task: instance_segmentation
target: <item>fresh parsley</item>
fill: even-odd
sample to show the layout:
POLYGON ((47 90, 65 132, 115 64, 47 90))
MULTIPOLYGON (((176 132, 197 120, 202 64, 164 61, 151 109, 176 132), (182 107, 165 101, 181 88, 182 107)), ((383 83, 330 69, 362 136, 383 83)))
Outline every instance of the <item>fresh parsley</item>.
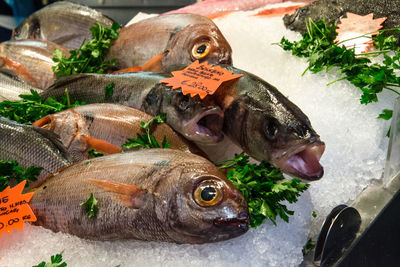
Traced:
POLYGON ((136 149, 159 148, 170 148, 170 142, 167 142, 165 135, 161 144, 162 145, 160 145, 154 136, 151 135, 151 128, 154 124, 158 124, 166 122, 166 114, 162 113, 154 117, 150 120, 147 122, 141 122, 140 127, 147 133, 143 134, 137 133, 137 139, 133 138, 128 138, 128 141, 124 144, 122 146, 123 148, 128 149, 136 149))
POLYGON ((98 202, 95 198, 93 194, 94 193, 91 193, 88 199, 80 204, 80 206, 84 206, 87 214, 88 218, 91 218, 96 216, 98 212, 98 208, 97 204, 98 202))
POLYGON ((105 59, 107 52, 111 45, 112 40, 117 39, 119 35, 118 30, 122 27, 118 24, 114 22, 111 28, 104 27, 98 23, 94 23, 96 24, 90 28, 92 35, 92 39, 85 43, 85 42, 77 49, 71 50, 68 58, 59 50, 55 48, 53 60, 57 65, 52 67, 57 77, 81 73, 102 73, 110 67, 115 65, 115 59, 107 61, 105 59))
POLYGON ((58 254, 51 256, 51 261, 50 263, 46 263, 45 261, 42 262, 37 265, 33 266, 34 267, 66 267, 68 263, 62 262, 62 253, 58 254))
POLYGON ((276 220, 277 216, 281 217, 284 221, 289 222, 289 215, 294 215, 293 211, 287 209, 286 205, 280 203, 287 200, 290 204, 296 202, 301 192, 305 191, 309 186, 309 184, 301 183, 301 180, 296 178, 284 181, 284 177, 280 169, 274 167, 268 163, 264 162, 257 164, 249 163, 249 156, 242 153, 236 155, 233 159, 224 161, 216 164, 218 165, 225 164, 219 168, 228 170, 227 177, 244 196, 248 204, 250 215, 250 226, 255 227, 260 226, 265 219, 270 219, 276 226, 276 220))
POLYGON ((60 102, 53 98, 47 98, 44 102, 39 93, 31 89, 29 94, 22 94, 18 96, 23 99, 14 101, 8 100, 0 102, 0 116, 5 117, 23 124, 31 124, 37 120, 42 118, 48 115, 70 108, 85 104, 84 102, 80 102, 76 101, 75 103, 71 105, 68 92, 66 88, 65 94, 60 102))
POLYGON ((0 160, 0 192, 6 189, 9 185, 10 181, 14 180, 18 183, 22 182, 23 180, 27 180, 26 187, 30 186, 29 185, 29 181, 36 181, 38 176, 43 168, 39 167, 31 166, 25 169, 20 166, 17 161, 10 161, 0 160))
MULTIPOLYGON (((336 26, 328 24, 323 20, 316 22, 310 19, 306 24, 307 30, 302 36, 302 40, 291 42, 283 37, 278 45, 287 51, 291 51, 293 55, 307 58, 309 65, 303 74, 308 70, 314 73, 324 70, 329 71, 334 68, 343 76, 334 82, 341 80, 347 80, 360 89, 362 93, 360 100, 361 104, 367 104, 378 101, 378 94, 384 89, 389 90, 400 96, 400 77, 398 75, 400 68, 400 48, 398 45, 398 39, 393 36, 386 34, 390 31, 400 34, 400 28, 387 30, 380 30, 378 34, 372 38, 376 51, 360 54, 356 54, 354 48, 347 49, 342 43, 344 42, 335 43, 335 39, 337 35, 336 26), (382 55, 384 59, 382 63, 372 63, 369 57, 374 57, 382 55)), ((391 110, 386 110, 378 117, 387 120, 391 118, 391 110)), ((366 37, 365 35, 359 37, 366 37)))
POLYGON ((94 149, 88 149, 87 151, 90 158, 92 158, 104 156, 104 154, 100 152, 98 152, 94 149))
POLYGON ((112 83, 105 87, 105 95, 104 102, 108 102, 111 98, 113 94, 113 90, 115 85, 113 81, 112 83))
POLYGON ((306 255, 315 248, 316 244, 310 237, 307 242, 304 246, 302 250, 303 257, 304 256, 306 255))

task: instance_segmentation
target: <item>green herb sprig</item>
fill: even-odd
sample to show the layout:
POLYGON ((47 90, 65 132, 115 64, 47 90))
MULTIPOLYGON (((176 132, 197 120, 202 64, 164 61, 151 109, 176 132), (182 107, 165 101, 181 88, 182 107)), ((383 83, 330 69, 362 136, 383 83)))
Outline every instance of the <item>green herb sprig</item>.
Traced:
POLYGON ((104 156, 104 154, 100 152, 98 152, 94 149, 88 149, 87 151, 90 158, 92 158, 104 156))
POLYGON ((158 124, 166 122, 166 114, 162 113, 154 117, 150 120, 147 122, 141 122, 140 127, 147 133, 143 134, 137 133, 137 139, 133 138, 128 138, 128 141, 124 144, 122 146, 123 148, 128 149, 137 149, 158 148, 170 148, 171 145, 170 142, 167 142, 165 135, 161 144, 162 145, 160 145, 154 136, 151 135, 151 126, 155 124, 155 123, 158 124))
POLYGON ((33 266, 34 267, 66 267, 68 263, 62 262, 62 253, 58 254, 51 256, 51 261, 50 263, 46 263, 45 261, 42 262, 37 265, 33 266))
POLYGON ((284 180, 284 176, 280 170, 265 162, 258 164, 249 163, 249 157, 243 153, 235 155, 233 159, 216 163, 219 165, 226 163, 219 169, 228 169, 227 178, 233 183, 235 187, 241 191, 248 204, 250 215, 250 226, 255 227, 260 226, 265 219, 270 219, 276 226, 276 220, 277 216, 281 217, 284 221, 289 222, 289 216, 295 213, 287 209, 286 205, 280 203, 284 201, 291 203, 297 202, 297 197, 309 187, 309 184, 301 183, 301 180, 296 178, 289 180, 284 180))
POLYGON ((23 181, 23 180, 27 180, 26 187, 30 186, 29 185, 29 181, 36 181, 38 176, 43 168, 39 167, 31 166, 25 169, 19 165, 17 161, 10 161, 0 160, 0 193, 7 188, 12 180, 15 180, 17 184, 23 181))
POLYGON ((106 61, 105 59, 107 52, 111 45, 112 40, 118 39, 119 34, 118 30, 122 27, 119 24, 115 23, 109 28, 103 26, 96 22, 95 25, 90 28, 92 35, 92 39, 85 43, 85 42, 77 49, 71 50, 68 58, 59 50, 55 48, 53 60, 58 64, 52 68, 57 77, 81 73, 102 73, 110 67, 115 65, 115 59, 106 61))
POLYGON ((87 214, 88 218, 92 218, 96 216, 98 212, 98 206, 97 204, 98 202, 94 196, 93 193, 91 193, 88 199, 80 204, 80 206, 84 206, 87 214))
POLYGON ((29 94, 22 94, 18 96, 23 99, 15 101, 7 100, 0 103, 0 116, 5 117, 23 124, 31 124, 37 120, 41 119, 47 115, 51 114, 70 108, 86 104, 83 102, 79 102, 77 101, 71 105, 67 88, 65 94, 60 102, 53 98, 47 98, 44 102, 39 93, 31 89, 29 94))
MULTIPOLYGON (((383 91, 383 89, 389 90, 400 96, 400 78, 397 74, 400 69, 400 48, 398 45, 398 39, 391 35, 386 35, 390 31, 400 33, 400 29, 381 30, 376 36, 372 37, 374 45, 377 51, 360 54, 356 54, 354 48, 347 49, 343 44, 344 41, 337 43, 334 42, 337 35, 335 25, 329 25, 323 20, 316 22, 310 19, 306 24, 308 30, 302 36, 302 40, 290 42, 284 36, 279 44, 285 51, 291 51, 295 56, 308 58, 309 65, 303 74, 308 70, 314 73, 324 70, 329 71, 334 68, 337 68, 338 73, 343 76, 339 79, 328 84, 328 85, 340 80, 347 80, 360 89, 362 93, 360 100, 361 104, 367 104, 378 101, 377 94, 383 91), (375 57, 383 54, 384 60, 381 64, 371 62, 370 57, 375 57)), ((391 110, 385 110, 377 117, 388 121, 391 117, 391 110)), ((364 35, 362 37, 368 37, 364 35)))

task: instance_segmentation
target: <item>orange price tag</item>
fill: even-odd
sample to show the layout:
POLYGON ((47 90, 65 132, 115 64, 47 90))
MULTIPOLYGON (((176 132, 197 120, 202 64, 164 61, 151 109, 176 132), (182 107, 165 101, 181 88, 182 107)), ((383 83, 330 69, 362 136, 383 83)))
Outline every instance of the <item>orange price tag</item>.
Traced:
POLYGON ((180 71, 176 71, 172 72, 173 77, 161 80, 161 82, 166 84, 174 89, 182 88, 182 92, 184 95, 188 94, 192 97, 199 95, 201 99, 204 99, 206 95, 213 95, 223 82, 239 78, 244 74, 233 74, 233 72, 221 67, 217 65, 208 64, 207 62, 199 63, 199 61, 196 61, 184 69, 180 71))
POLYGON ((0 235, 4 232, 11 233, 11 230, 16 229, 22 230, 24 221, 36 221, 36 217, 28 204, 34 194, 34 193, 21 194, 27 181, 24 181, 12 188, 8 187, 0 193, 0 235))

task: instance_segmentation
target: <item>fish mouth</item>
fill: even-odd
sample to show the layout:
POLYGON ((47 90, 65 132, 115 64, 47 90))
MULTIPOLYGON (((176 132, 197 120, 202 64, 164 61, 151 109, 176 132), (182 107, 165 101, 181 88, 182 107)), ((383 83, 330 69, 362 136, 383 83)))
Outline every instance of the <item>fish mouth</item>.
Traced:
POLYGON ((189 139, 193 141, 204 143, 216 143, 222 141, 223 137, 222 131, 224 114, 220 108, 214 107, 202 113, 189 121, 185 127, 185 136, 189 139))
POLYGON ((38 127, 43 128, 49 130, 53 130, 54 128, 52 117, 51 115, 48 115, 34 122, 32 125, 38 127))
POLYGON ((316 138, 309 143, 305 145, 301 145, 295 148, 291 153, 287 153, 274 163, 275 165, 283 171, 283 172, 292 176, 307 180, 318 180, 323 176, 324 172, 323 168, 319 161, 325 149, 325 143, 319 140, 319 138, 316 138))
POLYGON ((237 229, 242 230, 245 232, 248 230, 250 222, 249 215, 248 213, 242 213, 237 216, 239 217, 231 218, 217 218, 213 221, 213 225, 217 227, 228 227, 232 228, 232 227, 237 229))

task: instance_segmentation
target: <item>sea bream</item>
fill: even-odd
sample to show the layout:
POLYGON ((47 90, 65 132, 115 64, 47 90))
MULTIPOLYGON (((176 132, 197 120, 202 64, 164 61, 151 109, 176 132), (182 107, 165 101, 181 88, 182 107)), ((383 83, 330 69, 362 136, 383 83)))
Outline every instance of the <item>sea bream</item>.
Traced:
POLYGON ((339 19, 344 16, 348 12, 360 15, 366 15, 372 13, 374 14, 374 18, 378 18, 387 17, 386 21, 382 24, 384 28, 396 28, 400 27, 400 6, 398 0, 387 0, 383 1, 375 0, 320 0, 298 9, 291 15, 285 15, 283 19, 286 27, 291 30, 302 32, 306 32, 306 26, 305 22, 310 18, 316 21, 323 19, 328 23, 338 23, 339 19))
MULTIPOLYGON (((57 64, 52 60, 55 48, 61 50, 63 54, 69 55, 69 50, 64 47, 48 41, 38 40, 15 40, 11 41, 6 41, 0 44, 0 60, 6 60, 6 62, 13 61, 24 67, 25 71, 21 73, 21 68, 17 69, 11 69, 22 79, 27 83, 40 89, 44 89, 53 84, 56 78, 52 69, 52 67, 57 64), (34 81, 25 79, 24 79, 26 72, 30 74, 34 81)), ((9 68, 12 64, 8 64, 2 68, 9 68)))
POLYGON ((38 177, 38 181, 33 183, 33 186, 41 182, 41 180, 50 174, 72 163, 72 160, 66 149, 62 144, 57 135, 49 131, 34 126, 21 124, 7 119, 3 117, 0 117, 0 160, 10 161, 14 160, 18 161, 19 165, 25 168, 31 166, 42 167, 43 169, 38 177))
POLYGON ((141 110, 151 115, 155 116, 161 113, 166 113, 167 118, 167 122, 173 129, 181 134, 186 138, 190 140, 206 143, 214 143, 222 140, 223 113, 220 107, 216 105, 211 105, 200 100, 191 98, 182 94, 180 90, 173 90, 159 81, 171 76, 170 74, 166 74, 149 72, 130 72, 132 73, 114 74, 82 74, 66 76, 59 79, 49 88, 41 94, 43 98, 54 97, 60 99, 65 93, 67 87, 72 102, 77 101, 82 101, 86 103, 99 103, 103 102, 120 104, 141 110), (112 83, 114 83, 113 94, 108 99, 105 95, 105 88, 112 83))
POLYGON ((308 118, 298 107, 283 95, 273 86, 255 75, 230 66, 224 66, 235 74, 244 74, 236 81, 228 82, 218 89, 214 97, 224 111, 224 124, 223 131, 227 135, 246 152, 256 159, 270 162, 287 174, 300 178, 311 180, 320 179, 323 175, 323 168, 318 161, 325 150, 325 145, 320 139, 318 134, 314 131, 308 118))
POLYGON ((97 240, 136 239, 150 241, 159 241, 181 243, 204 243, 222 241, 244 234, 248 230, 249 213, 246 201, 239 191, 224 176, 213 163, 199 156, 176 150, 166 149, 147 149, 134 152, 110 155, 75 164, 47 178, 43 184, 35 189, 30 205, 37 218, 35 224, 59 232, 72 234, 82 238, 97 240), (95 217, 89 219, 84 206, 80 206, 92 193, 97 200, 98 212, 95 217))
POLYGON ((197 60, 217 64, 232 64, 232 50, 229 44, 216 25, 209 19, 200 15, 190 14, 172 14, 168 15, 162 15, 146 19, 122 28, 119 31, 119 36, 117 40, 113 41, 107 56, 108 59, 116 59, 116 68, 120 69, 141 66, 142 70, 153 71, 163 71, 173 65, 189 64, 197 60))
MULTIPOLYGON (((137 138, 137 133, 144 134, 145 130, 140 126, 141 122, 146 122, 154 117, 136 109, 117 104, 101 103, 103 104, 92 104, 80 106, 49 115, 33 123, 33 125, 49 130, 59 135, 61 140, 71 154, 77 161, 86 160, 89 156, 86 150, 93 149, 104 154, 120 153, 122 149, 122 145, 127 142, 128 138, 137 138)), ((170 148, 193 153, 201 155, 205 155, 194 143, 187 140, 172 130, 167 124, 164 123, 151 126, 151 134, 161 144, 164 138, 171 144, 170 148)))
POLYGON ((111 27, 114 21, 100 12, 80 4, 64 1, 57 1, 37 11, 24 20, 18 27, 14 29, 11 38, 15 40, 31 39, 52 41, 69 49, 76 49, 80 47, 84 40, 90 40, 91 36, 90 27, 94 26, 96 22, 106 27, 111 27))
MULTIPOLYGON (((19 95, 22 94, 26 94, 30 93, 30 89, 32 89, 40 93, 42 90, 29 85, 24 82, 13 72, 9 70, 0 68, 0 102, 4 101, 5 100, 20 100, 19 95)), ((0 61, 1 63, 1 58, 0 61)))

